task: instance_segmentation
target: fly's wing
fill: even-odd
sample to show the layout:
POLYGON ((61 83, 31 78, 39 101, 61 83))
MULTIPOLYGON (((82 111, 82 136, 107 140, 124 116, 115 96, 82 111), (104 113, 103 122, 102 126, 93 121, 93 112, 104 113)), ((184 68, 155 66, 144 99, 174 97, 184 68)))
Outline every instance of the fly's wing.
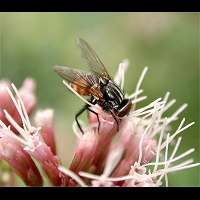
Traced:
POLYGON ((74 90, 79 94, 83 96, 94 96, 98 98, 102 98, 103 96, 102 91, 101 93, 99 82, 99 78, 93 74, 89 73, 76 69, 72 69, 68 67, 64 66, 55 66, 54 69, 56 73, 69 83, 74 90))
POLYGON ((83 58, 87 61, 87 63, 93 72, 102 78, 106 79, 111 80, 111 78, 108 73, 104 65, 100 59, 97 55, 96 53, 90 46, 86 41, 80 38, 78 40, 78 44, 81 50, 83 58))

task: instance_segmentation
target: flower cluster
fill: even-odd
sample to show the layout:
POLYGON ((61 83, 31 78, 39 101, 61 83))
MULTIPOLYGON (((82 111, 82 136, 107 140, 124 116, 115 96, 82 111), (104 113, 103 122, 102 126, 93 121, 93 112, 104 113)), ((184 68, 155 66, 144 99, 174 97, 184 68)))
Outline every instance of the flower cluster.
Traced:
MULTIPOLYGON (((29 186, 39 186, 43 185, 43 178, 37 164, 39 164, 53 186, 81 186, 85 187, 89 186, 98 187, 102 186, 107 187, 154 187, 163 185, 163 180, 168 187, 168 174, 173 172, 198 166, 200 163, 193 163, 193 159, 189 159, 179 162, 195 150, 192 148, 177 156, 177 151, 180 145, 182 132, 194 124, 194 122, 185 125, 185 118, 182 119, 180 124, 174 132, 170 128, 170 124, 177 120, 179 116, 185 109, 188 106, 184 103, 177 111, 170 116, 166 116, 165 112, 175 103, 175 99, 169 100, 169 92, 162 98, 155 99, 154 101, 144 107, 136 108, 137 103, 146 99, 146 96, 140 96, 143 91, 140 87, 148 68, 145 67, 140 77, 133 94, 126 96, 131 99, 133 105, 129 115, 118 120, 119 132, 117 128, 117 123, 109 113, 105 113, 98 105, 92 105, 91 109, 99 114, 100 127, 98 131, 99 122, 93 113, 89 112, 88 118, 89 124, 87 125, 81 122, 85 134, 82 134, 74 122, 73 129, 77 139, 77 143, 72 161, 68 167, 63 166, 60 159, 57 154, 54 136, 56 132, 54 128, 54 113, 51 108, 36 112, 34 126, 29 117, 36 104, 35 89, 35 82, 31 79, 25 80, 22 86, 18 91, 15 85, 3 80, 0 83, 0 162, 5 161, 12 168, 0 169, 0 184, 5 185, 13 184, 14 180, 13 171, 29 186), (172 153, 169 155, 169 148, 172 148, 172 153)), ((128 61, 126 60, 120 64, 114 80, 122 89, 124 84, 124 78, 125 72, 128 66, 128 61)), ((65 81, 64 84, 75 93, 71 87, 65 81)), ((76 93, 82 100, 89 104, 88 102, 76 93)))

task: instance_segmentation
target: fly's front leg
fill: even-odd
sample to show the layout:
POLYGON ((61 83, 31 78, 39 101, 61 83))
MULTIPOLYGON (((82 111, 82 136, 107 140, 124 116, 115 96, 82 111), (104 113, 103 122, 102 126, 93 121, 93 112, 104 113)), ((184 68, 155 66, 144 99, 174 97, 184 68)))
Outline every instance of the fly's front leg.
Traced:
POLYGON ((75 119, 78 126, 82 134, 84 134, 84 132, 78 120, 78 118, 84 111, 88 109, 88 105, 87 104, 75 115, 75 119))

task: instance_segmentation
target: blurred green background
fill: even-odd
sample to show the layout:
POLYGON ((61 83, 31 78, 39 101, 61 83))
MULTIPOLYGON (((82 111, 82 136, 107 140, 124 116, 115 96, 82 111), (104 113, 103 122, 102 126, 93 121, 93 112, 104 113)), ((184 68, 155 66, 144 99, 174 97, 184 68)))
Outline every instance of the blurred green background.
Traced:
MULTIPOLYGON (((83 104, 80 100, 71 93, 65 90, 60 79, 53 71, 52 67, 56 64, 87 69, 87 66, 80 56, 80 52, 76 44, 76 38, 81 37, 88 41, 97 52, 107 67, 111 75, 114 75, 118 65, 123 59, 128 58, 130 63, 125 82, 125 88, 128 93, 132 93, 135 89, 135 85, 144 66, 148 66, 149 70, 142 86, 144 90, 144 94, 148 95, 148 99, 138 105, 144 105, 157 98, 164 95, 166 91, 171 91, 171 98, 176 98, 178 103, 171 109, 171 113, 186 101, 189 105, 188 109, 180 116, 186 118, 187 123, 195 120, 196 124, 183 133, 184 135, 179 153, 180 153, 192 147, 196 147, 196 152, 192 155, 196 162, 200 161, 199 146, 200 142, 199 131, 199 68, 198 64, 199 54, 198 50, 199 46, 199 30, 198 13, 0 13, 0 78, 7 78, 13 82, 19 87, 26 77, 31 77, 35 79, 37 83, 37 91, 38 102, 37 109, 41 109, 49 107, 55 109, 56 132, 56 138, 58 151, 63 163, 67 166, 72 158, 72 154, 75 144, 75 136, 72 131, 72 124, 75 114, 83 104)), ((200 168, 194 168, 169 175, 169 185, 174 186, 200 186, 200 168)), ((173 128, 177 128, 177 123, 173 123, 173 128)))

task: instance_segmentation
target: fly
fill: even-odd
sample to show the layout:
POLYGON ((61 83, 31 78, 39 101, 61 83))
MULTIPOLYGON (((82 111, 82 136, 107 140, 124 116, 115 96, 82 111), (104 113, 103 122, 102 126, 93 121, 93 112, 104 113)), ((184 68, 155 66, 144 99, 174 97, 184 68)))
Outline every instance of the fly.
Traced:
POLYGON ((128 114, 131 108, 132 104, 130 99, 126 98, 124 93, 120 87, 115 83, 108 73, 105 66, 95 52, 85 40, 79 38, 78 43, 81 50, 83 58, 87 61, 87 63, 90 68, 90 72, 82 71, 78 69, 71 68, 64 66, 55 66, 54 68, 56 73, 60 76, 66 81, 67 81, 73 90, 77 93, 82 96, 86 96, 90 97, 89 101, 90 105, 86 104, 75 116, 75 119, 80 130, 84 134, 83 130, 78 120, 78 118, 84 111, 88 110, 96 115, 99 124, 98 127, 98 132, 100 127, 100 122, 98 113, 97 113, 91 109, 91 104, 93 105, 97 104, 106 112, 111 114, 116 122, 119 131, 119 126, 117 118, 121 118, 128 114))

